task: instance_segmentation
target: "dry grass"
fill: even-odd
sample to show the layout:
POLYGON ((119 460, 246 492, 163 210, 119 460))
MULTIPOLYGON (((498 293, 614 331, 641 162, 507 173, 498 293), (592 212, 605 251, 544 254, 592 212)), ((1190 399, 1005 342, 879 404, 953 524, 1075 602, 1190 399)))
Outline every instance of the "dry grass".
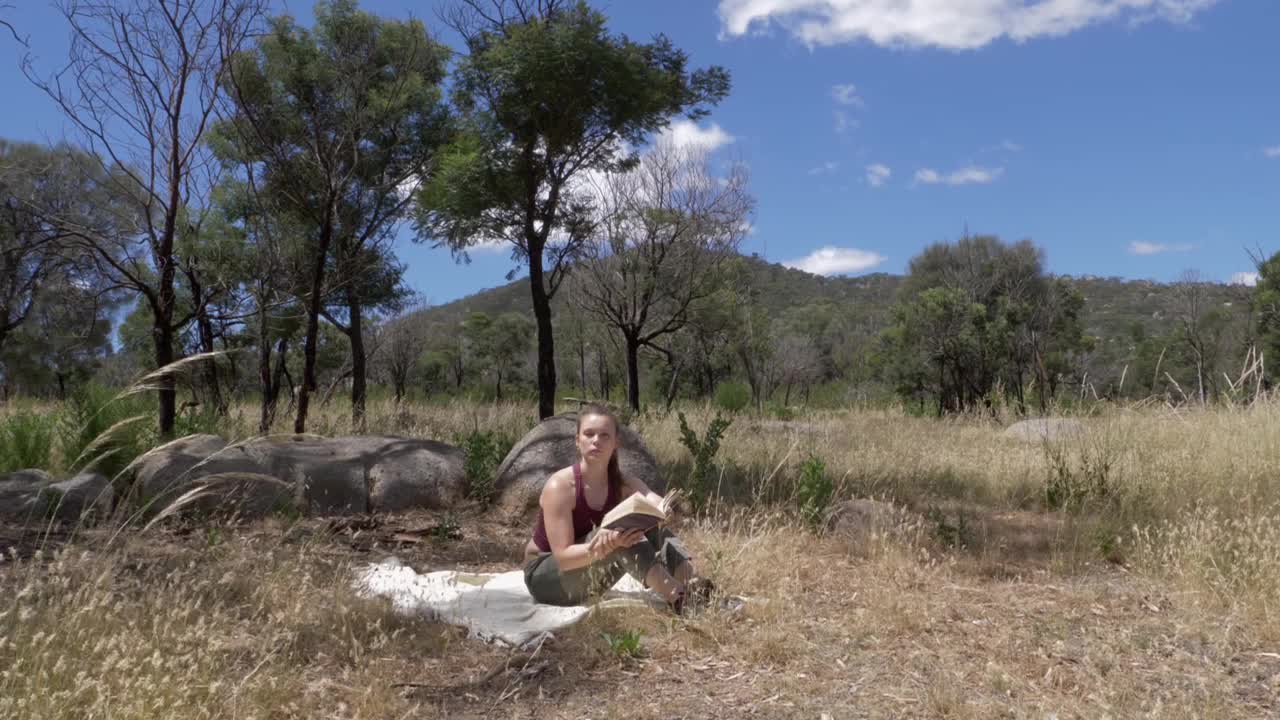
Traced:
MULTIPOLYGON (((357 597, 349 588, 353 567, 393 550, 420 571, 454 565, 479 570, 512 569, 526 528, 503 526, 470 507, 460 516, 464 539, 387 548, 329 533, 322 521, 127 531, 111 553, 89 551, 110 529, 85 531, 65 544, 46 539, 44 554, 10 553, 0 572, 0 718, 331 717, 929 717, 1262 717, 1280 713, 1280 491, 1273 474, 1280 459, 1280 408, 1264 405, 1213 411, 1120 411, 1082 419, 1090 433, 1054 449, 1003 439, 998 424, 977 418, 940 422, 883 410, 816 414, 789 425, 738 418, 722 447, 723 490, 753 500, 692 521, 682 532, 703 568, 725 589, 757 599, 741 614, 714 610, 679 620, 654 610, 594 615, 530 657, 465 639, 459 630, 393 614, 384 603, 357 597), (889 497, 919 513, 906 527, 866 542, 805 529, 790 506, 800 462, 811 453, 822 458, 842 494, 889 497), (1108 490, 1071 512, 1045 510, 1043 489, 1055 471, 1086 478, 1102 467, 1108 490), (602 635, 639 631, 642 651, 638 658, 616 656, 602 635), (957 548, 938 529, 967 517, 957 548)), ((370 431, 450 439, 479 425, 518 436, 535 421, 527 407, 455 405, 370 408, 370 431)), ((686 461, 674 418, 648 414, 634 420, 663 467, 678 474, 686 461)), ((351 432, 339 406, 318 415, 315 429, 328 435, 351 432)), ((710 409, 686 409, 693 427, 705 427, 710 409)), ((9 529, 0 541, 21 544, 34 537, 9 529)), ((243 419, 229 433, 233 438, 253 434, 243 419)))

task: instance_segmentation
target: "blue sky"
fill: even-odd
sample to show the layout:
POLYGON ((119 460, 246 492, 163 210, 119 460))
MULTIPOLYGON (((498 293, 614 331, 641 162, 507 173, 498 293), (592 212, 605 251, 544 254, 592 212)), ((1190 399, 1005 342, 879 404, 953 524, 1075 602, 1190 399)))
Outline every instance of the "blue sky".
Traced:
MULTIPOLYGON (((713 146, 718 156, 748 163, 758 207, 744 250, 821 273, 903 272, 910 258, 931 242, 955 239, 965 230, 1034 241, 1044 248, 1054 273, 1172 280, 1189 267, 1222 282, 1252 269, 1245 248, 1280 251, 1280 44, 1275 41, 1280 3, 1267 0, 616 0, 594 2, 610 19, 612 29, 642 39, 663 31, 699 66, 722 64, 733 74, 732 95, 698 127, 680 125, 676 138, 713 146)), ((477 250, 470 265, 457 266, 446 252, 411 243, 403 231, 397 252, 409 266, 409 282, 432 302, 445 302, 502 283, 512 264, 505 251, 477 250)), ((17 68, 20 47, 2 37, 0 63, 6 110, 0 117, 0 137, 29 140, 58 139, 64 125, 48 101, 30 87, 17 68)), ((9 17, 31 40, 38 67, 48 72, 65 55, 66 30, 43 0, 22 0, 9 17)), ((388 17, 415 15, 434 23, 434 1, 364 0, 362 7, 388 17)), ((311 2, 280 3, 305 21, 311 16, 311 2)))

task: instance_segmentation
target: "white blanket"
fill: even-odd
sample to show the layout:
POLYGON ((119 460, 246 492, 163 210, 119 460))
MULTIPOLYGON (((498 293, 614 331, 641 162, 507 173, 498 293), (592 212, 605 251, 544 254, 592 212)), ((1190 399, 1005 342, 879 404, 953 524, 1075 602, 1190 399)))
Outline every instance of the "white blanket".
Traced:
POLYGON ((493 574, 441 571, 419 574, 393 556, 380 563, 369 564, 357 576, 355 585, 364 594, 388 597, 399 612, 420 613, 439 621, 467 627, 472 635, 499 644, 522 646, 547 634, 575 623, 591 612, 606 608, 625 606, 663 605, 659 596, 626 575, 600 600, 588 606, 561 607, 536 603, 527 591, 521 570, 493 574))

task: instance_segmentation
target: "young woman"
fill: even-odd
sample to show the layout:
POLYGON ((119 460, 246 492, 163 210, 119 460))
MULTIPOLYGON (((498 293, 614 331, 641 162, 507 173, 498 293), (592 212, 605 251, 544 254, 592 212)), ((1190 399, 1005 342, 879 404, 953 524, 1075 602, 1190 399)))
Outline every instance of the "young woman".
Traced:
POLYGON ((609 410, 599 405, 587 405, 579 414, 575 439, 580 461, 551 475, 541 494, 539 513, 532 538, 526 546, 524 573, 526 585, 537 602, 558 605, 575 605, 611 587, 626 572, 663 596, 676 613, 684 609, 687 596, 705 600, 711 583, 696 578, 688 553, 670 531, 660 526, 646 533, 638 530, 623 532, 596 528, 605 514, 632 493, 641 493, 657 504, 664 500, 638 479, 623 476, 618 466, 619 422, 609 410))

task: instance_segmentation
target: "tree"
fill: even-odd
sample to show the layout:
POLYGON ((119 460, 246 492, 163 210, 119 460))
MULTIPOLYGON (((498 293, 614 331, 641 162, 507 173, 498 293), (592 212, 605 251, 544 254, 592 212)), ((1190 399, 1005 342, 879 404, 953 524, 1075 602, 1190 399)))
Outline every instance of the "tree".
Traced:
POLYGON ((1079 320, 1084 300, 1070 283, 1043 273, 1043 253, 1027 240, 1009 245, 992 236, 965 237, 954 244, 934 244, 911 260, 891 326, 884 334, 882 363, 901 396, 923 401, 924 395, 935 395, 939 414, 965 411, 992 404, 1000 387, 1025 411, 1026 401, 1023 390, 1027 377, 1034 377, 1043 409, 1052 397, 1072 355, 1090 345, 1079 320))
POLYGON ((428 340, 424 325, 418 313, 425 308, 425 303, 415 302, 409 304, 404 312, 387 320, 383 330, 384 346, 379 365, 381 373, 392 386, 396 404, 400 403, 403 399, 415 370, 422 363, 428 340))
POLYGON ((15 390, 32 394, 50 394, 64 401, 74 387, 88 380, 111 349, 111 314, 120 298, 85 283, 80 276, 59 272, 46 277, 36 294, 36 299, 26 321, 12 336, 3 353, 6 395, 15 390))
POLYGON ((1271 359, 1267 380, 1271 384, 1280 372, 1280 251, 1265 259, 1260 255, 1254 257, 1258 273, 1257 282, 1252 294, 1251 305, 1257 318, 1257 330, 1262 347, 1263 357, 1271 359))
POLYGON ((80 203, 76 195, 80 189, 68 163, 61 157, 67 149, 49 150, 31 144, 13 144, 0 140, 0 351, 10 335, 20 328, 32 311, 38 296, 38 289, 54 276, 73 272, 64 234, 56 227, 44 221, 38 208, 65 210, 80 203))
MULTIPOLYGON (((212 186, 212 167, 205 142, 228 54, 238 51, 257 23, 262 0, 192 0, 182 3, 150 0, 61 1, 58 6, 72 33, 68 66, 49 80, 38 80, 29 63, 24 66, 29 78, 53 99, 81 136, 103 180, 114 223, 106 226, 86 226, 76 218, 47 208, 45 217, 77 242, 81 252, 93 261, 98 271, 140 295, 150 308, 153 355, 156 366, 163 369, 173 364, 175 334, 191 319, 177 314, 175 283, 178 265, 174 252, 180 233, 199 226, 201 209, 212 186)), ((158 423, 161 436, 172 435, 175 418, 175 380, 169 373, 158 378, 158 423)))
POLYGON ((645 45, 607 32, 604 16, 583 3, 554 0, 462 0, 449 19, 466 43, 467 53, 457 65, 454 99, 466 118, 464 131, 443 156, 439 172, 420 194, 419 235, 464 256, 467 248, 481 241, 499 241, 511 244, 513 258, 527 267, 538 340, 537 367, 540 418, 553 415, 557 380, 551 303, 573 258, 590 235, 591 201, 579 180, 590 171, 616 171, 635 163, 633 149, 681 113, 697 120, 729 93, 729 74, 721 67, 686 71, 687 56, 662 35, 645 45))
MULTIPOLYGON (((431 174, 437 147, 446 139, 450 127, 440 91, 448 50, 432 40, 422 22, 385 20, 357 10, 354 0, 333 0, 317 4, 315 27, 307 30, 288 16, 275 19, 256 47, 235 56, 225 85, 232 101, 218 133, 220 154, 229 164, 244 168, 253 190, 271 195, 271 206, 290 214, 303 224, 311 260, 306 287, 306 318, 303 376, 297 399, 296 432, 305 432, 310 396, 316 391, 319 318, 331 289, 325 275, 336 257, 339 262, 366 260, 368 245, 382 238, 402 218, 419 183, 431 174)), ((343 285, 347 308, 343 331, 351 342, 353 371, 361 374, 353 386, 353 419, 358 427, 364 413, 363 301, 357 282, 343 285)))
POLYGON ((608 176, 602 189, 598 222, 600 241, 587 246, 576 293, 582 306, 622 335, 626 362, 628 405, 637 412, 640 408, 639 349, 649 347, 675 362, 674 356, 660 341, 688 324, 695 305, 707 299, 722 286, 721 265, 737 254, 754 202, 747 191, 747 176, 742 166, 735 166, 726 177, 715 177, 704 151, 678 147, 667 140, 643 157, 635 170, 608 176))
POLYGON ((510 311, 493 318, 482 312, 474 312, 463 322, 463 331, 483 367, 491 373, 494 379, 495 399, 499 401, 503 400, 503 382, 521 367, 526 350, 534 330, 526 316, 510 311))

